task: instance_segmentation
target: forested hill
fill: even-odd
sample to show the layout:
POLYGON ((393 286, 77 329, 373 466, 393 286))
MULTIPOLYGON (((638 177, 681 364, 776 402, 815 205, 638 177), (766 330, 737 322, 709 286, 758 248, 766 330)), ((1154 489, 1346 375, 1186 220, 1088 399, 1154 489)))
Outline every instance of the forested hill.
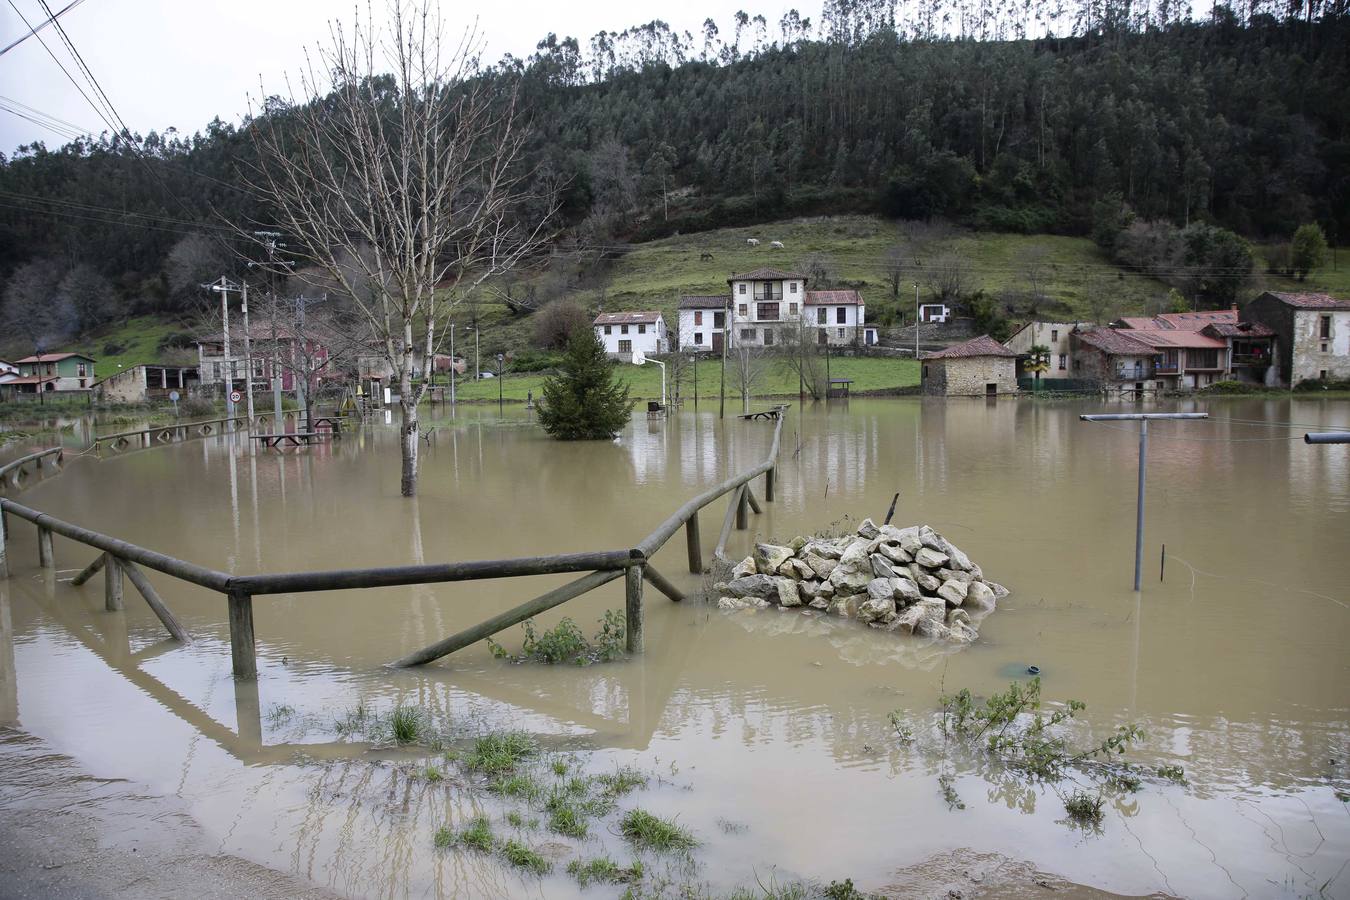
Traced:
MULTIPOLYGON (((1153 221, 1211 222, 1250 237, 1286 239, 1299 224, 1318 221, 1333 241, 1350 229, 1350 3, 1294 4, 1289 19, 1265 13, 1275 5, 1252 0, 1240 16, 1222 4, 1205 22, 1131 19, 1125 0, 1084 1, 1085 22, 1064 39, 1012 39, 994 4, 969 0, 927 2, 928 26, 896 23, 893 4, 831 0, 818 28, 790 13, 771 40, 763 18, 738 15, 733 36, 709 23, 700 37, 675 34, 659 22, 582 41, 549 36, 529 59, 505 59, 486 70, 484 78, 520 78, 535 162, 544 176, 566 185, 560 226, 582 247, 813 213, 872 212, 903 218, 940 217, 994 230, 1087 234, 1104 207, 1153 221), (954 14, 962 16, 960 29, 933 24, 954 14), (970 37, 934 37, 956 30, 970 37)), ((70 292, 78 330, 116 312, 180 309, 216 261, 201 233, 223 234, 222 219, 267 221, 238 187, 238 171, 254 156, 246 127, 217 122, 191 139, 172 132, 134 139, 77 140, 60 148, 23 147, 0 165, 0 273, 6 296, 80 275, 70 292)))

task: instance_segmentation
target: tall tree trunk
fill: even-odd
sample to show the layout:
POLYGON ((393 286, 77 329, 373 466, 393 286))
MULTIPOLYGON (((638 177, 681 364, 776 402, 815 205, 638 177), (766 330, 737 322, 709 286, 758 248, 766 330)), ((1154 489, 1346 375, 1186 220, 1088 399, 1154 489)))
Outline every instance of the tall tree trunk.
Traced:
POLYGON ((416 496, 418 473, 419 427, 417 399, 412 388, 410 372, 405 369, 400 378, 400 402, 402 409, 402 421, 400 434, 402 461, 401 494, 406 497, 416 496))

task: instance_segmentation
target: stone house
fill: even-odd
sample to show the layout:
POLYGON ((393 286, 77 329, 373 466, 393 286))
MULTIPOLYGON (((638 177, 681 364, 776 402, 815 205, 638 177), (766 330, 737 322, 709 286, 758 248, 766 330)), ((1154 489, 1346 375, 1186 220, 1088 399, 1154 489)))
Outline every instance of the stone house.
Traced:
POLYGON ((1206 325, 1199 333, 1224 341, 1226 345, 1226 368, 1225 377, 1243 382, 1273 387, 1279 385, 1279 368, 1277 364, 1279 345, 1273 330, 1260 322, 1240 321, 1236 323, 1226 322, 1217 322, 1206 325))
POLYGON ((1049 369, 1041 374, 1042 380, 1072 378, 1070 363, 1072 352, 1070 334, 1080 323, 1031 321, 1020 328, 1003 344, 1022 357, 1028 357, 1033 346, 1043 346, 1049 349, 1049 369))
POLYGON ((1162 382, 1156 380, 1154 370, 1157 354, 1152 345, 1138 339, 1132 330, 1103 327, 1072 330, 1070 337, 1074 378, 1092 382, 1108 393, 1139 397, 1148 391, 1162 390, 1162 382))
MULTIPOLYGON (((252 385, 255 394, 266 394, 272 392, 272 378, 279 378, 283 392, 293 392, 301 379, 296 374, 309 369, 320 370, 331 355, 326 341, 320 341, 315 327, 303 334, 289 324, 278 326, 274 331, 270 322, 252 322, 249 331, 252 360, 252 385)), ((205 391, 224 391, 226 385, 242 391, 247 383, 244 331, 239 327, 230 330, 230 356, 225 355, 224 333, 210 334, 195 340, 198 350, 198 383, 205 391)))
POLYGON ((764 267, 728 277, 729 294, 720 296, 685 296, 680 299, 678 331, 680 350, 721 352, 724 340, 728 347, 772 347, 798 339, 817 346, 862 346, 866 342, 865 303, 857 290, 806 290, 807 278, 804 274, 764 267))
POLYGON ((1239 318, 1237 308, 1219 310, 1161 314, 1151 317, 1126 317, 1112 323, 1112 327, 1127 332, 1132 338, 1153 348, 1156 356, 1153 366, 1153 378, 1158 382, 1157 387, 1169 391, 1190 391, 1205 387, 1228 377, 1228 340, 1203 332, 1210 325, 1237 325, 1239 318))
POLYGON ((1264 292, 1247 305, 1243 319, 1261 324, 1273 331, 1279 350, 1279 377, 1284 384, 1292 386, 1306 380, 1335 380, 1350 379, 1350 301, 1318 293, 1264 292))
POLYGON ((661 313, 653 311, 604 313, 596 317, 593 324, 597 338, 601 341, 608 355, 625 362, 630 361, 635 351, 641 351, 645 354, 660 354, 669 351, 669 345, 666 324, 661 313))
POLYGON ((1015 367, 1016 353, 986 334, 970 340, 921 356, 922 391, 925 395, 948 396, 981 396, 992 397, 1001 394, 1014 394, 1018 391, 1015 367))

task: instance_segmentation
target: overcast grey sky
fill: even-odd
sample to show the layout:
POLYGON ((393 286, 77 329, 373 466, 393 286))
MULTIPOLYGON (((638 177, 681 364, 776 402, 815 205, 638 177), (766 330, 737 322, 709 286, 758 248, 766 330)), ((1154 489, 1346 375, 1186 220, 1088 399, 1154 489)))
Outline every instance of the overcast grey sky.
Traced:
MULTIPOLYGON (((298 70, 304 49, 324 39, 331 18, 350 20, 356 3, 319 0, 87 0, 59 19, 74 45, 128 125, 140 133, 174 126, 186 134, 199 130, 216 115, 235 123, 248 109, 248 97, 259 95, 259 77, 275 93, 285 72, 298 70)), ((703 19, 711 15, 726 34, 737 9, 765 15, 773 32, 784 11, 793 6, 816 21, 820 0, 799 3, 701 0, 696 3, 647 0, 588 0, 568 3, 557 0, 508 0, 465 2, 442 1, 442 11, 455 30, 476 20, 488 43, 487 59, 494 60, 506 52, 526 56, 549 31, 585 40, 600 30, 618 30, 658 18, 697 35, 703 19)), ((106 130, 100 119, 34 36, 0 58, 0 101, 11 107, 14 101, 94 132, 106 130)), ((66 139, 9 111, 0 110, 0 149, 9 154, 18 146, 40 139, 55 148, 66 139)), ((8 0, 0 5, 0 47, 28 31, 8 0)), ((89 92, 53 27, 39 32, 46 44, 89 92)), ((33 25, 46 17, 38 0, 11 0, 33 25)), ((47 0, 53 11, 63 8, 70 0, 47 0)), ((386 0, 373 0, 378 17, 386 0)))

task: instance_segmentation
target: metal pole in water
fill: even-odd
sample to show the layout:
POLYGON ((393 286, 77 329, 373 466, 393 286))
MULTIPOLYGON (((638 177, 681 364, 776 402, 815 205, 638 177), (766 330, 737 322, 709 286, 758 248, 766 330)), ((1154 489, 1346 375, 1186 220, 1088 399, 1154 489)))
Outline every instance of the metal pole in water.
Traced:
POLYGON ((1148 419, 1140 419, 1137 491, 1137 502, 1134 579, 1134 591, 1139 592, 1141 581, 1141 567, 1144 521, 1145 493, 1148 429, 1148 419))
POLYGON ((1350 432, 1324 432, 1322 433, 1306 433, 1304 439, 1306 444, 1345 444, 1350 443, 1350 432))
POLYGON ((1208 413, 1137 413, 1133 414, 1103 414, 1079 415, 1080 420, 1088 422, 1111 421, 1140 421, 1135 554, 1134 579, 1134 591, 1140 591, 1145 497, 1145 478, 1148 435, 1147 424, 1149 420, 1159 419, 1187 420, 1208 418, 1208 413))

